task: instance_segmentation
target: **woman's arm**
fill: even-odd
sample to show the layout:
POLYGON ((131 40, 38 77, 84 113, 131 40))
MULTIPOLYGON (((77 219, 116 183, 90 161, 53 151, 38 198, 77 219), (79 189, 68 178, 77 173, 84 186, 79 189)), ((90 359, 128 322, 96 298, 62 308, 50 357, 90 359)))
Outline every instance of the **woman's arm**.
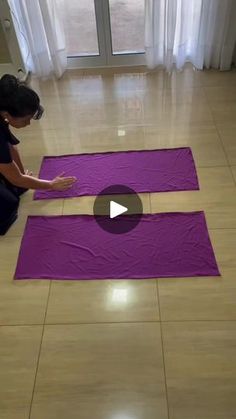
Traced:
POLYGON ((25 174, 25 170, 22 162, 20 156, 17 146, 10 144, 9 147, 10 147, 10 151, 12 159, 15 162, 19 169, 22 174, 25 174))
POLYGON ((0 172, 9 182, 18 187, 22 187, 28 189, 34 189, 57 190, 65 190, 71 187, 75 183, 77 179, 74 177, 62 177, 63 175, 58 176, 52 180, 48 181, 49 180, 43 180, 30 176, 21 173, 16 163, 12 162, 8 164, 0 164, 0 172))

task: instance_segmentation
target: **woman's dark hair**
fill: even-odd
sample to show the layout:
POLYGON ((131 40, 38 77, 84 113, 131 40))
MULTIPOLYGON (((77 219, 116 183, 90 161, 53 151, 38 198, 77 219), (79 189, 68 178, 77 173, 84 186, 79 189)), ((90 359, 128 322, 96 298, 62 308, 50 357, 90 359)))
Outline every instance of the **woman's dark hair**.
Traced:
POLYGON ((39 110, 40 106, 40 101, 39 97, 37 93, 23 83, 18 81, 18 80, 14 75, 5 74, 0 80, 0 111, 5 111, 9 113, 13 117, 24 117, 29 115, 33 115, 39 110))

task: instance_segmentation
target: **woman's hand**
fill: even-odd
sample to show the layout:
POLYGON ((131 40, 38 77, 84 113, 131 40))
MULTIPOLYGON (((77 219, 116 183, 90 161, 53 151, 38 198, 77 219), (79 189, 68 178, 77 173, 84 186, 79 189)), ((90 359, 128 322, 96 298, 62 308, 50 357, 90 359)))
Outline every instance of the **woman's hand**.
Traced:
POLYGON ((77 178, 73 176, 69 177, 63 177, 64 175, 64 173, 62 173, 51 181, 51 189, 57 191, 61 191, 66 190, 72 187, 73 185, 77 180, 77 178))

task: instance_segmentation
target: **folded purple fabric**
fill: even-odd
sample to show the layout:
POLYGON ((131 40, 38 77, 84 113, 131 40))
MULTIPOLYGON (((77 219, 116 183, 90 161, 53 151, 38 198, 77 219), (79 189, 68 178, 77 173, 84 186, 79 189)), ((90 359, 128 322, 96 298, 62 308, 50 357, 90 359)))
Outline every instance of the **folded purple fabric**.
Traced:
MULTIPOLYGON (((199 211, 190 213, 172 213, 144 215, 137 227, 127 234, 110 234, 101 229, 96 222, 94 217, 89 215, 53 216, 30 216, 28 219, 20 250, 15 277, 19 279, 33 278, 62 279, 132 279, 168 277, 219 276, 219 272, 208 234, 204 213, 199 211)), ((132 223, 132 215, 124 217, 124 222, 132 223)))
POLYGON ((105 188, 111 185, 124 185, 132 189, 137 193, 148 192, 160 192, 190 190, 198 190, 199 188, 196 171, 191 149, 187 147, 183 148, 158 150, 114 152, 63 156, 53 157, 44 157, 40 172, 40 178, 49 180, 64 172, 66 176, 76 176, 78 180, 76 184, 69 190, 61 192, 55 191, 37 191, 35 194, 35 199, 47 199, 97 195, 105 188))

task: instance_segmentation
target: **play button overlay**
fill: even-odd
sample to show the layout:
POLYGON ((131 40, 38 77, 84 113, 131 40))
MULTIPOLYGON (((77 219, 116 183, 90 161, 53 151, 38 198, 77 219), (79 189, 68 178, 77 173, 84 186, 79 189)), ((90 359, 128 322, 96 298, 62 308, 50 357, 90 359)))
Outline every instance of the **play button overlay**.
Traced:
POLYGON ((115 218, 120 215, 128 211, 128 208, 124 207, 124 206, 117 203, 118 202, 110 201, 110 217, 111 219, 115 218))
POLYGON ((143 213, 142 201, 136 192, 132 189, 124 185, 111 185, 101 191, 95 200, 93 210, 95 219, 100 227, 105 231, 114 234, 122 234, 127 233, 132 230, 138 225, 143 213))

